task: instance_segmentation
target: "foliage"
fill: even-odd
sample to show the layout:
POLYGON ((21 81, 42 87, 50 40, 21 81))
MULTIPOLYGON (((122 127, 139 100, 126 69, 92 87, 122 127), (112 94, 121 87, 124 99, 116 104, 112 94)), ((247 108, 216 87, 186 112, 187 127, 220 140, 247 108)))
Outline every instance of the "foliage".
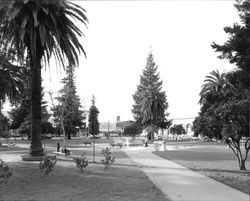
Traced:
POLYGON ((11 176, 12 176, 12 172, 11 172, 9 167, 1 158, 0 160, 0 177, 1 181, 0 179, 0 184, 3 183, 7 183, 8 178, 11 176))
POLYGON ((47 121, 48 122, 43 121, 42 124, 42 133, 45 134, 49 134, 47 133, 54 134, 55 132, 55 130, 53 126, 52 127, 52 123, 47 121))
POLYGON ((186 133, 185 129, 182 124, 175 124, 170 128, 170 132, 176 136, 176 141, 178 137, 178 136, 183 134, 187 134, 186 133))
MULTIPOLYGON (((31 121, 32 123, 31 114, 31 103, 30 90, 30 85, 27 80, 29 79, 27 78, 26 80, 24 93, 20 97, 18 102, 17 100, 13 107, 9 113, 10 114, 11 122, 10 128, 13 129, 19 129, 20 133, 28 135, 30 138, 31 130, 31 121)), ((43 134, 44 128, 44 124, 48 125, 49 114, 47 110, 47 103, 46 101, 42 100, 41 105, 42 119, 41 126, 42 130, 41 130, 43 134)), ((42 93, 42 99, 43 99, 44 95, 44 93, 42 93)))
POLYGON ((22 73, 23 73, 22 67, 14 65, 16 61, 16 52, 11 48, 7 49, 2 43, 0 40, 0 106, 6 99, 7 96, 11 102, 18 100, 19 95, 23 92, 24 88, 24 82, 22 73))
POLYGON ((68 139, 71 139, 71 135, 76 133, 76 127, 80 127, 80 129, 83 125, 83 119, 80 100, 79 96, 77 94, 76 90, 74 72, 74 68, 73 68, 69 66, 66 69, 66 74, 67 76, 61 81, 64 85, 62 89, 60 89, 59 94, 60 92, 60 96, 56 97, 58 103, 59 104, 54 107, 56 108, 52 108, 53 112, 53 116, 56 118, 55 121, 59 121, 61 127, 64 126, 65 132, 68 137, 68 139))
POLYGON ((150 52, 147 58, 146 66, 140 78, 140 82, 134 95, 133 96, 135 103, 133 106, 132 112, 134 115, 135 121, 145 127, 153 125, 157 127, 167 125, 162 123, 166 121, 165 117, 169 115, 166 111, 168 107, 168 104, 166 100, 166 96, 164 91, 162 91, 162 81, 160 81, 160 76, 157 70, 157 66, 154 60, 152 52, 150 52))
POLYGON ((1 109, 0 112, 0 137, 4 137, 4 138, 9 136, 9 131, 8 133, 9 127, 9 119, 2 114, 1 109))
POLYGON ((95 105, 95 99, 93 96, 92 101, 92 106, 90 107, 89 114, 89 123, 88 128, 89 126, 89 134, 93 135, 93 136, 99 133, 99 129, 98 114, 99 112, 96 106, 95 105))
POLYGON ((54 159, 50 156, 45 156, 42 161, 40 161, 39 167, 41 172, 43 172, 45 174, 49 174, 49 171, 50 173, 53 169, 57 161, 58 160, 52 160, 54 159))
POLYGON ((76 165, 81 171, 82 172, 83 172, 83 168, 86 168, 88 165, 88 161, 86 157, 85 156, 86 153, 84 152, 81 157, 74 157, 74 162, 75 160, 76 165))
POLYGON ((104 158, 104 159, 101 160, 101 162, 104 166, 104 169, 107 170, 111 165, 112 164, 115 162, 115 157, 113 157, 111 156, 111 152, 108 147, 105 147, 107 148, 102 150, 102 154, 104 158))
POLYGON ((54 0, 56 1, 44 0, 40 1, 34 0, 21 0, 17 1, 7 1, 0 6, 0 25, 1 23, 0 38, 1 42, 3 42, 3 46, 12 48, 17 51, 17 59, 22 63, 27 56, 30 60, 31 78, 31 103, 32 107, 31 124, 32 137, 31 139, 30 154, 33 156, 43 156, 43 150, 41 140, 41 87, 42 81, 41 74, 42 64, 49 65, 51 55, 53 54, 57 61, 64 66, 65 60, 67 60, 67 64, 74 67, 78 65, 78 54, 81 52, 86 53, 77 38, 83 36, 83 33, 75 26, 75 22, 71 21, 74 19, 79 21, 86 25, 87 19, 85 15, 85 10, 79 6, 71 2, 63 0, 54 0))
POLYGON ((245 163, 250 148, 249 137, 249 90, 249 82, 250 74, 249 70, 250 60, 250 2, 246 0, 238 0, 235 6, 239 12, 239 14, 242 24, 234 24, 233 27, 225 27, 224 30, 229 36, 228 40, 223 45, 219 45, 215 43, 211 44, 215 51, 220 53, 219 58, 222 59, 228 59, 230 63, 235 64, 236 69, 220 76, 215 76, 219 73, 214 73, 206 77, 209 78, 204 81, 203 89, 200 94, 201 96, 200 102, 201 106, 201 111, 194 122, 194 131, 197 135, 199 132, 210 137, 223 138, 236 156, 241 170, 246 170, 245 163), (240 142, 244 139, 244 145, 242 149, 240 146, 240 142), (244 148, 245 153, 242 152, 244 148))
POLYGON ((209 75, 205 77, 204 83, 202 86, 202 88, 200 94, 200 98, 199 103, 204 103, 209 95, 214 92, 218 93, 222 92, 222 91, 226 84, 225 73, 221 73, 217 70, 213 70, 209 75))
POLYGON ((221 45, 214 43, 212 44, 212 48, 214 48, 216 52, 219 52, 220 54, 218 57, 221 59, 225 59, 229 60, 230 63, 235 64, 237 67, 245 72, 245 77, 248 77, 248 82, 246 78, 246 84, 249 83, 249 76, 250 56, 249 51, 250 53, 250 16, 249 12, 250 8, 250 2, 247 0, 237 0, 235 6, 239 13, 239 16, 241 20, 241 24, 236 23, 231 27, 225 27, 224 30, 229 36, 228 40, 223 44, 221 45))
POLYGON ((217 108, 217 111, 220 115, 223 127, 222 130, 222 134, 226 142, 232 150, 233 152, 236 156, 237 157, 239 166, 241 170, 246 170, 245 163, 245 162, 247 158, 250 147, 249 139, 249 100, 240 100, 242 101, 235 100, 231 100, 217 108), (242 140, 246 142, 244 142, 245 154, 241 149, 240 144, 242 140))
POLYGON ((142 133, 142 126, 139 124, 135 122, 131 121, 131 124, 127 126, 124 127, 124 135, 128 135, 133 137, 133 139, 135 135, 142 133))

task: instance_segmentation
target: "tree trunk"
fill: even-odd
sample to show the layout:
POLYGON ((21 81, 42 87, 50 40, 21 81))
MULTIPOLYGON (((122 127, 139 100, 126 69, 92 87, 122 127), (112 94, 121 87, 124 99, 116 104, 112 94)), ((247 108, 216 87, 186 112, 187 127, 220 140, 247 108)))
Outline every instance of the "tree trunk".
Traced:
POLYGON ((241 158, 240 157, 240 162, 239 167, 240 165, 240 170, 246 170, 245 161, 246 160, 244 160, 241 158))
POLYGON ((33 60, 35 59, 31 59, 31 114, 32 118, 31 133, 31 138, 30 155, 33 156, 40 156, 44 155, 43 150, 41 138, 41 69, 40 58, 42 57, 37 57, 35 61, 33 60))
POLYGON ((240 170, 246 170, 245 162, 247 157, 248 152, 246 150, 246 156, 244 160, 241 153, 239 141, 236 141, 232 139, 232 142, 228 141, 227 143, 237 158, 240 170))

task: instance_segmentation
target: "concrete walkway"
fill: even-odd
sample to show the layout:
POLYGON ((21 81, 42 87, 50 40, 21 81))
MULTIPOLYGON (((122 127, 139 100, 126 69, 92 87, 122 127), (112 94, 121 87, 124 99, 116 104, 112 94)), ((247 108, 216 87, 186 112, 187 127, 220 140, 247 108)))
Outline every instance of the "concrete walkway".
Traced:
POLYGON ((249 201, 249 195, 217 181, 195 172, 175 163, 168 160, 162 158, 152 153, 152 147, 146 148, 139 147, 137 148, 133 148, 123 149, 128 156, 140 167, 154 184, 165 194, 166 198, 175 201, 249 201))

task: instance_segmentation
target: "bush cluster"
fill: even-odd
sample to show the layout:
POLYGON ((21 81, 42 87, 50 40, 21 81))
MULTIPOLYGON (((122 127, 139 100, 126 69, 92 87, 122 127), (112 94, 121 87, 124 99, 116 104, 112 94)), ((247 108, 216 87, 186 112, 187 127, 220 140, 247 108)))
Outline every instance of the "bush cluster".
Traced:
POLYGON ((88 161, 86 157, 85 156, 86 153, 85 152, 81 155, 83 156, 78 157, 74 157, 74 162, 75 160, 76 165, 81 171, 82 172, 83 172, 83 168, 86 168, 88 165, 88 161))
POLYGON ((41 162, 40 161, 39 167, 41 172, 44 172, 44 174, 49 174, 49 171, 50 173, 53 169, 57 161, 58 160, 52 160, 54 159, 50 156, 45 156, 41 162))
POLYGON ((104 166, 104 169, 107 170, 111 165, 112 164, 115 162, 115 157, 113 157, 111 156, 111 152, 109 148, 107 146, 106 149, 102 150, 102 153, 104 157, 105 158, 101 160, 101 162, 104 166))

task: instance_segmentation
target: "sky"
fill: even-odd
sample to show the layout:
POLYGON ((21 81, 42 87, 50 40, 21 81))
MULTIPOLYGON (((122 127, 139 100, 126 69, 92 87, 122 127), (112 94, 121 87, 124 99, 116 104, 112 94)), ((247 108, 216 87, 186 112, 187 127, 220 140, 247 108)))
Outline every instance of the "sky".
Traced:
MULTIPOLYGON (((89 22, 87 30, 82 24, 77 24, 86 36, 80 40, 87 54, 87 59, 81 54, 79 66, 75 72, 77 93, 80 97, 83 109, 89 110, 92 95, 96 96, 96 105, 99 110, 99 122, 114 122, 119 115, 122 120, 134 120, 131 111, 134 102, 132 97, 140 80, 140 76, 145 67, 148 54, 152 50, 160 75, 169 106, 168 110, 170 114, 169 118, 185 118, 197 116, 200 108, 198 103, 201 86, 204 79, 212 70, 227 71, 234 67, 227 62, 217 58, 218 54, 211 47, 212 41, 222 45, 228 37, 222 29, 226 26, 230 26, 239 21, 238 15, 233 5, 235 1, 185 1, 74 1, 85 9, 89 22)), ((57 92, 62 86, 59 81, 66 75, 51 62, 50 70, 43 70, 43 84, 46 92, 51 91, 55 97, 57 92)), ((47 93, 44 97, 50 102, 47 93)))

